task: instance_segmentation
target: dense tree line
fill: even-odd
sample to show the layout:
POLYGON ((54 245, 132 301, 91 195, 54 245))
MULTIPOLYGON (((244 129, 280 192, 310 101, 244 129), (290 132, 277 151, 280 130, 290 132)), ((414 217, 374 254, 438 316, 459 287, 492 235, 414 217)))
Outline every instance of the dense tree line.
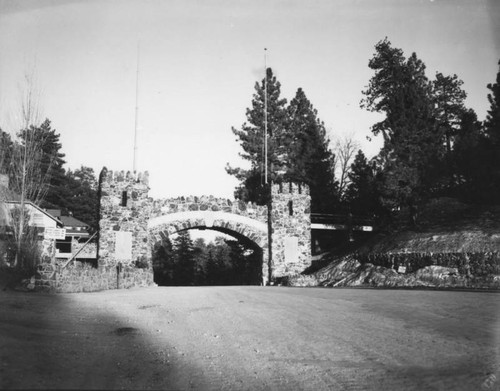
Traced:
MULTIPOLYGON (((487 97, 490 107, 485 121, 478 120, 476 113, 465 105, 466 93, 462 88, 463 83, 457 75, 445 75, 438 71, 433 80, 428 78, 424 62, 414 53, 407 57, 386 38, 376 44, 374 56, 369 60, 368 66, 374 73, 365 89, 361 107, 384 115, 382 120, 372 126, 371 133, 383 137, 383 146, 378 154, 369 160, 360 149, 348 170, 343 168, 339 183, 334 176, 335 156, 331 151, 324 125, 318 118, 318 114, 300 87, 289 105, 280 94, 281 86, 271 69, 267 69, 266 77, 260 83, 256 83, 251 107, 246 110, 247 121, 238 129, 232 128, 242 148, 241 157, 249 162, 249 169, 227 167, 227 171, 241 181, 234 195, 244 200, 265 204, 270 190, 263 185, 264 161, 264 95, 267 88, 268 166, 269 180, 275 183, 286 181, 302 182, 311 186, 312 212, 328 213, 351 212, 355 214, 377 216, 379 221, 389 221, 395 212, 403 208, 408 210, 412 225, 418 224, 418 215, 430 199, 444 196, 457 198, 470 203, 494 204, 500 201, 500 70, 495 83, 486 86, 490 91, 487 97)), ((339 159, 340 165, 346 160, 339 159)))
POLYGON ((188 231, 183 231, 171 241, 165 238, 161 243, 156 244, 153 254, 153 264, 155 276, 155 282, 160 285, 257 285, 261 283, 262 258, 258 250, 249 249, 235 240, 228 240, 221 237, 216 238, 215 243, 211 242, 207 244, 204 239, 199 238, 193 242, 188 231))
POLYGON ((406 59, 401 49, 395 48, 385 38, 376 45, 376 51, 368 66, 375 71, 365 91, 362 106, 371 111, 384 114, 384 118, 370 129, 375 135, 382 134, 384 143, 380 153, 368 162, 360 150, 351 170, 351 183, 346 200, 356 211, 383 214, 402 208, 408 209, 412 224, 417 224, 420 211, 430 199, 444 196, 455 197, 469 203, 494 204, 500 202, 500 128, 499 124, 500 80, 500 70, 495 84, 488 84, 490 109, 485 121, 479 121, 475 112, 465 106, 466 92, 462 90, 463 82, 455 75, 446 76, 438 72, 433 80, 429 80, 425 72, 425 64, 414 53, 406 59))
POLYGON ((0 173, 8 176, 11 194, 5 196, 16 199, 23 190, 21 181, 24 171, 25 179, 24 189, 27 201, 31 201, 43 208, 50 209, 62 209, 63 213, 67 214, 71 213, 74 217, 90 225, 93 230, 97 229, 98 222, 97 211, 97 183, 93 169, 85 166, 75 170, 65 169, 65 156, 61 151, 62 147, 59 134, 52 127, 50 121, 47 119, 39 125, 31 125, 26 129, 20 130, 15 139, 0 129, 0 151, 2 158, 0 162, 0 173), (28 153, 29 163, 24 168, 20 167, 20 163, 23 159, 24 153, 28 153))

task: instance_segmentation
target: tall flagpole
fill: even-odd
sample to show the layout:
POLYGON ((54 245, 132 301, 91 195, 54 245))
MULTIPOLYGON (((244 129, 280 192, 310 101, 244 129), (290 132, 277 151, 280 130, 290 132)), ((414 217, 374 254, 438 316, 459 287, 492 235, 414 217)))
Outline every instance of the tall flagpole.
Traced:
POLYGON ((135 116, 134 139, 134 143, 133 164, 133 172, 136 172, 137 166, 137 142, 138 120, 138 103, 139 81, 139 68, 140 46, 140 42, 138 42, 137 51, 137 56, 136 79, 136 93, 135 98, 136 102, 135 109, 135 116))
POLYGON ((268 269, 267 284, 269 285, 273 284, 273 274, 272 270, 273 264, 273 256, 272 252, 273 248, 272 241, 273 241, 272 232, 272 202, 271 189, 268 183, 268 121, 267 98, 267 47, 264 50, 265 71, 264 88, 264 139, 265 183, 265 187, 268 199, 267 200, 267 215, 268 237, 268 269))
POLYGON ((268 185, 268 150, 267 119, 267 114, 268 116, 267 109, 267 47, 263 50, 265 51, 264 55, 265 65, 264 93, 264 145, 265 177, 265 184, 268 185))

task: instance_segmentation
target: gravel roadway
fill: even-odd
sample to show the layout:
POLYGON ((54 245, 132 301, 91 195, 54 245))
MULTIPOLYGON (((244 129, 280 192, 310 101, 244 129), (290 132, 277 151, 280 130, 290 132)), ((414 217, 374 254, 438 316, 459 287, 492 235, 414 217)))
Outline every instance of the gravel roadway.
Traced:
POLYGON ((51 295, 6 291, 0 292, 0 388, 63 389, 173 389, 218 390, 500 390, 500 295, 490 292, 256 287, 164 287, 108 291, 93 293, 51 295))

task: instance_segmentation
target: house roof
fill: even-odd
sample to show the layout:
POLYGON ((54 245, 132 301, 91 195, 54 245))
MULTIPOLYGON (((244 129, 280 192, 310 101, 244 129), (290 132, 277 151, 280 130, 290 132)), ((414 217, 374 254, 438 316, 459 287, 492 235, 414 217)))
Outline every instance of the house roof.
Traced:
MULTIPOLYGON (((45 215, 51 219, 55 221, 58 226, 62 226, 63 225, 62 221, 58 219, 46 211, 35 204, 29 201, 25 201, 25 205, 29 205, 35 209, 39 212, 45 215)), ((21 204, 21 201, 14 201, 8 200, 10 201, 4 201, 5 204, 21 204)))
POLYGON ((46 209, 47 213, 48 213, 57 218, 59 218, 60 217, 62 213, 61 209, 46 209))
POLYGON ((90 226, 89 225, 77 219, 72 216, 59 216, 59 220, 61 220, 65 227, 78 227, 87 228, 90 226))
MULTIPOLYGON (((74 236, 85 237, 89 236, 88 230, 90 227, 88 224, 77 219, 72 216, 61 216, 61 209, 43 209, 33 203, 29 201, 25 201, 25 205, 28 205, 32 207, 49 218, 55 221, 58 227, 66 228, 66 236, 74 236)), ((8 192, 9 200, 4 202, 7 204, 20 204, 19 196, 12 192, 8 192)))
POLYGON ((66 230, 66 236, 70 236, 87 237, 89 236, 88 229, 91 227, 87 224, 77 219, 72 216, 67 216, 61 215, 61 210, 57 209, 49 209, 46 211, 56 216, 66 230))

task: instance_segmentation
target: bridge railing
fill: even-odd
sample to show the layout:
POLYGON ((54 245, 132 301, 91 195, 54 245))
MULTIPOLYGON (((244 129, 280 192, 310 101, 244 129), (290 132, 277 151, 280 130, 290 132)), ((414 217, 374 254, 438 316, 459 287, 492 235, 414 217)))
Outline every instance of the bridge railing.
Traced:
POLYGON ((355 215, 343 214, 331 214, 315 213, 311 213, 311 223, 322 224, 338 224, 358 226, 374 226, 374 220, 372 217, 355 215))

